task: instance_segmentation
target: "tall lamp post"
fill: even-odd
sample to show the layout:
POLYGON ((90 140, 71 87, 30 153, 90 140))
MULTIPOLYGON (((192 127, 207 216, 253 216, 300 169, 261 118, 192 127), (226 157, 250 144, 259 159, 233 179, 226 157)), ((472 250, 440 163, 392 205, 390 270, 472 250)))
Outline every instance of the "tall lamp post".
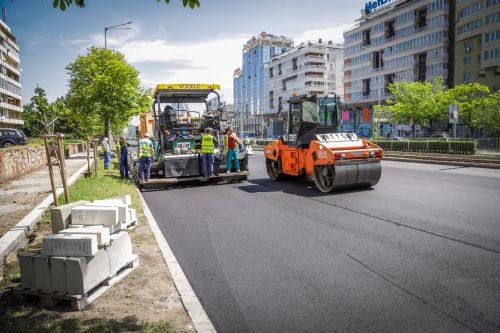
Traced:
POLYGON ((132 24, 132 20, 128 22, 124 23, 108 27, 104 27, 104 33, 105 41, 104 48, 107 48, 107 31, 110 30, 116 30, 121 29, 125 30, 132 29, 129 27, 122 27, 126 25, 132 24))
MULTIPOLYGON (((125 30, 132 29, 129 27, 123 27, 130 24, 132 24, 132 20, 128 22, 108 27, 104 27, 104 36, 105 40, 104 47, 106 50, 107 46, 107 31, 110 30, 118 30, 122 29, 125 30)), ((104 134, 109 136, 109 141, 110 147, 113 147, 113 142, 111 132, 111 125, 109 117, 106 122, 107 122, 107 127, 110 133, 106 133, 104 134)))

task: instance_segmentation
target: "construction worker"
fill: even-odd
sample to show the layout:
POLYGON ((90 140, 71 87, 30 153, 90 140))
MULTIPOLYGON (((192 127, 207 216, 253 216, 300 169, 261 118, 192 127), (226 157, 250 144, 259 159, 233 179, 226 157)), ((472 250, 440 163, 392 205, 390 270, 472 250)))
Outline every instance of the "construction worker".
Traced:
POLYGON ((142 139, 139 140, 139 150, 138 154, 139 160, 139 180, 147 182, 150 178, 150 173, 152 158, 154 155, 154 147, 152 141, 148 138, 150 137, 149 133, 145 133, 142 139))
POLYGON ((234 165, 236 172, 240 172, 240 168, 238 160, 239 140, 235 133, 233 132, 231 127, 229 127, 225 136, 225 149, 227 153, 226 157, 226 161, 227 173, 231 172, 234 160, 234 165))
POLYGON ((123 178, 127 179, 129 178, 128 157, 128 146, 123 136, 122 135, 119 139, 118 148, 120 149, 117 149, 119 162, 120 175, 122 179, 123 178))
POLYGON ((111 151, 110 146, 108 142, 108 138, 106 137, 104 137, 101 144, 103 154, 104 164, 104 169, 108 169, 110 164, 110 157, 111 151))
POLYGON ((215 147, 219 144, 213 133, 213 129, 209 127, 205 129, 205 133, 202 134, 201 143, 202 163, 203 167, 203 177, 209 177, 213 176, 214 152, 215 147))

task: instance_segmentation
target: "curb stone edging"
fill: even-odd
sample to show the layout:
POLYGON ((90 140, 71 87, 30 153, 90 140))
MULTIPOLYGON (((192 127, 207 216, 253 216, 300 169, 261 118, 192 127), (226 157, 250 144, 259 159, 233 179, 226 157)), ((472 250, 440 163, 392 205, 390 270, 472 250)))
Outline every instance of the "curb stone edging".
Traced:
MULTIPOLYGON (((0 269, 3 269, 5 258, 9 253, 17 247, 20 242, 26 242, 28 234, 33 228, 33 227, 39 220, 43 214, 53 203, 53 195, 51 192, 47 197, 13 227, 3 236, 0 239, 0 269)), ((87 168, 87 164, 86 163, 68 179, 68 187, 74 184, 76 181, 87 168)), ((56 195, 60 195, 64 191, 62 187, 58 187, 56 190, 56 195)), ((92 160, 90 164, 94 164, 92 160)))
POLYGON ((181 301, 193 323, 198 333, 216 333, 215 329, 189 282, 176 258, 161 231, 147 204, 139 190, 137 190, 142 204, 147 221, 154 235, 172 277, 175 286, 181 298, 181 301))

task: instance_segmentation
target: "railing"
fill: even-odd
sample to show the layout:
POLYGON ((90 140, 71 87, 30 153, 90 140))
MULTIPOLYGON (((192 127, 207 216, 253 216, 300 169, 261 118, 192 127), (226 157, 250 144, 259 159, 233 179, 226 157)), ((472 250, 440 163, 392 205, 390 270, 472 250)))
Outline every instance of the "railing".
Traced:
POLYGON ((500 154, 500 138, 478 138, 477 140, 476 138, 477 146, 477 150, 480 151, 488 151, 499 152, 500 154))

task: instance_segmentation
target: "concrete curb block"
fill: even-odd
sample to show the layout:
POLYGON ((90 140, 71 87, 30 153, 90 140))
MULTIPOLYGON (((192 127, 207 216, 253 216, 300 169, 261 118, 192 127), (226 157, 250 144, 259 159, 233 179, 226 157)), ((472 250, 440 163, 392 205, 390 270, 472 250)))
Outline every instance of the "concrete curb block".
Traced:
MULTIPOLYGON (((2 266, 4 259, 16 246, 33 228, 43 214, 53 203, 53 195, 51 193, 38 205, 2 237, 0 239, 0 266, 2 266)), ((73 185, 76 181, 87 168, 87 164, 86 163, 68 179, 68 186, 73 185)), ((59 187, 55 190, 58 196, 64 191, 62 187, 59 187)))
POLYGON ((137 190, 144 209, 144 212, 149 225, 154 234, 168 268, 171 274, 172 278, 181 298, 181 300, 185 308, 193 322, 197 331, 201 333, 212 333, 217 332, 196 295, 176 258, 167 242, 139 190, 137 190))

